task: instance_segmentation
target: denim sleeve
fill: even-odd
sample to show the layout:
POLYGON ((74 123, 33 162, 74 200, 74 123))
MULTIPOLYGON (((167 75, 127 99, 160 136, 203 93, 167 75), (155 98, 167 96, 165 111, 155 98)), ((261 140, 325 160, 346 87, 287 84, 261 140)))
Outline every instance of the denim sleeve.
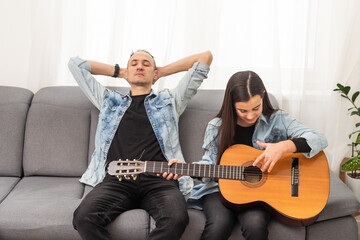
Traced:
POLYGON ((192 68, 189 69, 184 76, 180 81, 176 87, 176 88, 171 91, 175 97, 176 108, 178 117, 182 114, 186 107, 190 99, 196 94, 198 89, 202 83, 205 78, 206 80, 209 70, 210 70, 208 65, 200 62, 197 62, 193 64, 192 68))
MULTIPOLYGON (((218 126, 214 125, 214 120, 213 120, 208 123, 205 133, 203 145, 202 147, 204 151, 204 153, 201 160, 197 162, 192 162, 195 164, 206 164, 215 165, 217 164, 218 144, 218 140, 217 136, 218 132, 218 126)), ((206 178, 202 178, 202 182, 207 183, 208 183, 214 179, 206 178)))
POLYGON ((69 61, 68 66, 73 76, 84 93, 95 106, 100 110, 104 97, 108 90, 95 79, 91 73, 91 66, 87 61, 82 59, 78 57, 72 57, 69 61))
POLYGON ((203 145, 202 147, 204 151, 203 157, 202 157, 201 161, 195 163, 200 164, 209 164, 216 165, 217 160, 218 146, 218 138, 217 140, 218 127, 215 126, 210 123, 209 123, 206 129, 204 139, 203 145))
POLYGON ((288 138, 305 138, 307 143, 311 149, 312 150, 308 153, 303 153, 306 157, 310 158, 314 156, 318 153, 326 148, 328 144, 326 137, 322 134, 308 127, 307 127, 297 120, 295 119, 290 117, 288 113, 283 112, 281 117, 287 131, 288 138))

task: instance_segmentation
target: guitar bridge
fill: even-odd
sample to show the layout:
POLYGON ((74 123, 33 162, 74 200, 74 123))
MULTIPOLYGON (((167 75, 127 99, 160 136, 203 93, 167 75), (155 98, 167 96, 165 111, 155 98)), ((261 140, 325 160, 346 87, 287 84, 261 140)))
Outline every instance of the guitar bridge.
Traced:
POLYGON ((298 197, 299 178, 299 159, 297 158, 292 158, 291 176, 291 196, 294 197, 298 197))

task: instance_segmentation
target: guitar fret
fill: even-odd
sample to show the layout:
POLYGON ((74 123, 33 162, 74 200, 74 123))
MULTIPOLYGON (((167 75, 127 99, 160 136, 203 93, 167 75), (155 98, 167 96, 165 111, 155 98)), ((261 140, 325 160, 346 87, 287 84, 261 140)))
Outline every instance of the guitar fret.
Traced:
POLYGON ((183 174, 183 170, 184 164, 182 164, 181 173, 182 176, 183 174))
POLYGON ((187 174, 191 174, 189 172, 190 168, 190 164, 187 164, 188 166, 187 174))
POLYGON ((155 172, 155 161, 153 164, 153 171, 151 172, 155 172))
POLYGON ((174 174, 176 174, 177 170, 177 164, 178 166, 177 162, 175 165, 175 169, 174 174))
POLYGON ((206 165, 204 165, 204 176, 206 176, 206 165))
POLYGON ((160 173, 164 172, 162 171, 163 167, 163 162, 161 165, 160 173))
POLYGON ((213 165, 209 165, 209 177, 211 177, 211 166, 213 165))

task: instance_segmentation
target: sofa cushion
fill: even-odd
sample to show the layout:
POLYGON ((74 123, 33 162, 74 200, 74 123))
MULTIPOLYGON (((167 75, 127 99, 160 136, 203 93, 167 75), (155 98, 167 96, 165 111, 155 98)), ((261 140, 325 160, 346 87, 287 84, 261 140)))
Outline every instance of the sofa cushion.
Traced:
POLYGON ((358 240, 358 226, 356 221, 354 217, 350 215, 338 218, 329 219, 325 221, 317 222, 311 225, 307 226, 307 232, 306 239, 310 240, 327 239, 335 239, 358 240))
POLYGON ((1 126, 0 131, 0 176, 15 176, 19 177, 22 176, 23 143, 25 127, 25 123, 30 103, 33 96, 33 94, 30 90, 14 87, 10 87, 0 86, 0 122, 1 126))
POLYGON ((186 162, 193 162, 200 161, 203 153, 202 148, 203 140, 205 131, 207 124, 219 111, 223 98, 224 94, 224 90, 198 90, 198 92, 192 99, 183 113, 180 117, 179 121, 180 143, 182 150, 183 155, 186 162), (207 101, 203 101, 203 99, 207 99, 207 101))
POLYGON ((74 211, 80 202, 83 194, 84 188, 82 184, 78 182, 78 178, 50 177, 24 177, 16 186, 0 205, 0 239, 24 239, 24 235, 28 239, 80 239, 78 232, 72 228, 72 216, 74 211))
POLYGON ((350 215, 360 210, 360 204, 359 202, 349 188, 330 170, 330 191, 328 200, 326 205, 322 212, 319 215, 317 222, 340 217, 350 215))
POLYGON ((24 172, 25 176, 38 175, 61 176, 75 176, 79 177, 85 170, 87 166, 89 139, 90 117, 90 110, 86 110, 59 106, 38 102, 33 103, 29 111, 25 137, 24 150, 24 172))
POLYGON ((95 107, 82 92, 80 88, 76 86, 58 86, 54 87, 46 87, 39 90, 35 95, 33 99, 32 103, 46 103, 50 105, 53 105, 73 108, 80 109, 96 109, 95 107))
MULTIPOLYGON (((272 219, 269 224, 268 227, 269 235, 269 239, 284 240, 289 240, 287 239, 296 240, 301 240, 306 239, 306 231, 305 227, 296 227, 285 225, 281 223, 274 219, 272 219)), ((229 240, 244 240, 246 239, 242 236, 242 232, 239 224, 236 224, 230 237, 229 240)))
POLYGON ((132 239, 148 239, 150 225, 149 214, 145 210, 139 209, 134 209, 125 212, 117 217, 111 224, 109 224, 107 228, 111 235, 113 239, 125 239, 123 240, 132 239))
POLYGON ((1 203, 14 187, 18 182, 21 179, 18 177, 0 177, 0 203, 1 203))

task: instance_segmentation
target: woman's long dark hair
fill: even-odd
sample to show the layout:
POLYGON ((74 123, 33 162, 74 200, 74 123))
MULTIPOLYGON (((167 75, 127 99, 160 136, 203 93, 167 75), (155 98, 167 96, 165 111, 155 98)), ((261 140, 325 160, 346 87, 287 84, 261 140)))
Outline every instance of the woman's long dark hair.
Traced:
POLYGON ((262 115, 269 116, 276 111, 271 104, 265 87, 261 79, 255 72, 249 71, 242 71, 236 73, 232 75, 228 82, 225 92, 223 103, 219 113, 215 116, 221 118, 222 122, 221 127, 220 125, 218 134, 219 140, 219 147, 218 151, 217 162, 219 163, 222 155, 225 150, 229 147, 234 144, 235 129, 237 121, 237 117, 236 110, 234 106, 235 102, 245 102, 249 101, 251 97, 258 95, 263 99, 263 106, 262 115))

